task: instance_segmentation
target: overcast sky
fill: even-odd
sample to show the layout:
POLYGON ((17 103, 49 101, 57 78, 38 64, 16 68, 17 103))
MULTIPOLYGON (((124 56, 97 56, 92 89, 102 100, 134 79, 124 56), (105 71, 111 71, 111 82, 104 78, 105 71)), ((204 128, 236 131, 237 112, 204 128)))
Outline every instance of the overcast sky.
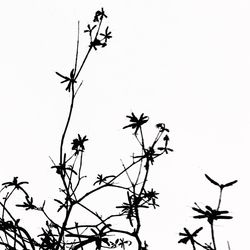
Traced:
MULTIPOLYGON (((46 198, 54 177, 51 173, 49 157, 58 158, 60 137, 68 110, 69 98, 54 71, 66 73, 71 70, 74 60, 78 19, 82 32, 93 17, 95 11, 103 6, 108 16, 107 23, 110 27, 113 37, 107 47, 91 54, 83 73, 80 77, 84 83, 77 100, 78 104, 73 114, 72 137, 79 132, 88 135, 89 141, 86 153, 86 164, 91 178, 104 169, 111 172, 121 168, 120 159, 129 160, 131 144, 135 144, 130 132, 121 129, 127 122, 125 116, 133 112, 138 115, 143 112, 151 118, 146 128, 150 137, 154 132, 154 124, 163 121, 170 130, 170 145, 176 151, 158 162, 152 172, 152 183, 160 195, 160 208, 153 211, 145 225, 145 234, 152 249, 158 249, 166 243, 165 249, 187 249, 177 244, 179 231, 185 226, 194 229, 200 224, 192 220, 192 212, 191 207, 195 201, 203 205, 214 204, 217 198, 217 190, 204 179, 204 172, 222 183, 238 179, 238 183, 226 191, 222 206, 232 212, 234 220, 227 222, 219 222, 216 228, 221 233, 222 241, 220 250, 226 249, 226 240, 230 241, 232 250, 246 248, 247 244, 250 216, 249 185, 250 113, 249 83, 250 49, 250 2, 246 0, 153 0, 129 0, 125 1, 109 0, 102 1, 92 0, 16 1, 1 2, 0 15, 0 62, 1 82, 0 101, 1 123, 0 127, 1 167, 0 181, 4 182, 15 176, 29 181, 33 190, 46 198), (44 178, 49 185, 44 188, 44 178), (99 152, 98 157, 94 157, 95 152, 99 152)), ((87 37, 82 33, 82 51, 84 52, 87 37)))

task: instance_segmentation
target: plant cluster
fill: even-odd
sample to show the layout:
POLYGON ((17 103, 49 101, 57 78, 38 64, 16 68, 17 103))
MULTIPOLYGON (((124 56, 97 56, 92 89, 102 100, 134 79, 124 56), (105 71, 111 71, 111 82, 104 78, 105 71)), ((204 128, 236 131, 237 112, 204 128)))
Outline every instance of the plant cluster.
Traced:
MULTIPOLYGON (((156 128, 157 132, 151 143, 146 143, 143 130, 143 126, 148 122, 149 118, 143 114, 137 116, 133 113, 128 116, 129 124, 122 128, 127 129, 133 129, 133 135, 138 143, 139 149, 138 153, 134 153, 129 164, 121 164, 122 169, 118 173, 109 175, 98 174, 91 187, 87 190, 83 185, 86 177, 83 173, 83 165, 85 150, 88 139, 86 135, 78 134, 73 140, 69 152, 65 150, 65 142, 75 103, 76 96, 83 82, 79 81, 79 76, 91 51, 106 47, 112 36, 108 26, 103 28, 104 20, 108 17, 103 9, 96 12, 92 24, 88 24, 84 32, 89 35, 89 46, 85 56, 79 64, 79 44, 80 26, 78 22, 78 31, 76 53, 74 64, 68 75, 56 72, 61 79, 61 83, 66 83, 66 90, 70 97, 70 104, 69 111, 59 146, 59 157, 57 161, 52 159, 52 170, 60 180, 59 195, 54 200, 57 211, 60 215, 61 221, 56 220, 52 217, 45 201, 40 205, 35 204, 33 198, 26 190, 27 181, 19 181, 18 177, 14 177, 12 181, 3 183, 1 191, 2 199, 0 203, 1 210, 0 223, 0 245, 9 250, 19 249, 26 250, 34 249, 49 250, 63 250, 67 249, 76 250, 82 250, 89 246, 96 250, 120 248, 124 249, 131 245, 138 250, 145 250, 149 248, 146 241, 141 239, 140 232, 142 224, 141 211, 147 208, 155 208, 159 206, 157 202, 159 193, 147 185, 150 171, 157 158, 172 151, 168 146, 169 138, 169 132, 164 123, 157 123, 156 128), (125 198, 123 202, 114 206, 116 212, 105 217, 102 213, 101 206, 94 209, 87 205, 86 199, 108 188, 119 190, 125 198), (24 226, 22 221, 15 216, 16 209, 34 210, 47 221, 41 227, 41 233, 37 236, 24 226), (11 206, 14 193, 19 193, 19 196, 23 195, 23 203, 11 206), (92 222, 86 224, 82 218, 86 214, 87 219, 92 218, 92 222), (125 176, 128 182, 123 182, 125 176), (74 220, 76 215, 79 220, 74 220)), ((100 204, 105 201, 100 200, 100 204)))
MULTIPOLYGON (((211 241, 208 243, 204 243, 204 244, 197 240, 198 233, 204 228, 200 227, 197 229, 192 233, 186 228, 184 228, 184 232, 179 233, 179 235, 183 237, 177 242, 180 243, 187 244, 189 241, 192 246, 193 250, 196 250, 196 246, 208 250, 217 250, 215 235, 214 225, 215 221, 219 220, 228 219, 232 219, 233 217, 227 214, 230 212, 226 210, 220 210, 222 198, 222 195, 224 188, 229 187, 236 183, 238 181, 237 180, 224 184, 220 184, 214 180, 209 176, 206 173, 205 176, 210 182, 211 183, 219 188, 219 194, 218 203, 216 208, 212 208, 211 206, 207 205, 206 204, 205 208, 201 208, 197 203, 193 203, 196 205, 191 209, 197 213, 197 214, 193 216, 193 218, 198 219, 206 219, 208 224, 209 224, 211 237, 211 241)), ((229 250, 230 250, 230 246, 228 241, 228 246, 229 250)))
MULTIPOLYGON (((127 116, 129 123, 122 129, 132 129, 134 137, 138 143, 138 153, 133 153, 130 164, 121 163, 122 169, 115 174, 105 175, 99 173, 90 188, 86 188, 85 183, 86 175, 83 175, 83 166, 85 150, 88 139, 86 135, 77 134, 72 140, 71 150, 66 150, 65 141, 75 105, 75 100, 82 83, 79 78, 90 52, 106 47, 112 36, 108 26, 102 27, 107 16, 103 9, 96 11, 92 24, 88 24, 84 31, 89 37, 89 45, 86 53, 79 64, 79 46, 80 26, 78 21, 77 43, 75 59, 69 75, 55 72, 61 79, 61 83, 66 83, 66 89, 70 98, 69 112, 61 137, 59 148, 59 159, 55 162, 51 157, 52 169, 60 181, 59 193, 54 202, 60 220, 56 220, 50 213, 51 209, 44 200, 41 205, 35 204, 33 198, 26 190, 27 181, 19 181, 18 177, 14 177, 12 181, 4 182, 0 191, 1 196, 0 205, 0 246, 7 250, 67 250, 82 250, 88 247, 98 250, 119 248, 125 250, 131 246, 135 249, 142 250, 148 250, 148 242, 141 239, 142 215, 141 211, 148 208, 155 208, 159 206, 157 202, 159 193, 152 188, 147 186, 150 172, 157 158, 173 151, 168 145, 169 141, 169 132, 164 123, 156 123, 156 133, 151 142, 146 142, 143 128, 150 118, 143 113, 138 116, 133 113, 127 116), (115 205, 109 204, 114 211, 104 216, 101 206, 93 208, 88 204, 87 199, 94 199, 94 195, 101 193, 108 189, 117 190, 124 199, 121 203, 115 205), (25 227, 23 221, 15 215, 16 209, 23 209, 28 212, 34 210, 45 219, 45 223, 41 226, 41 233, 33 236, 31 230, 25 227), (16 193, 23 197, 22 203, 16 203, 14 198, 16 193), (91 221, 86 223, 86 219, 91 221)), ((197 237, 204 227, 200 227, 191 233, 186 227, 180 234, 181 238, 178 242, 185 244, 190 243, 193 249, 202 248, 208 250, 217 250, 214 226, 217 220, 232 219, 227 210, 221 210, 221 202, 224 189, 235 184, 237 180, 224 184, 220 184, 207 175, 205 175, 208 181, 219 188, 219 197, 217 206, 213 208, 207 205, 203 208, 196 203, 192 210, 196 213, 192 218, 199 219, 206 219, 210 229, 211 240, 203 244, 197 237)), ((105 203, 105 198, 98 203, 105 203)))

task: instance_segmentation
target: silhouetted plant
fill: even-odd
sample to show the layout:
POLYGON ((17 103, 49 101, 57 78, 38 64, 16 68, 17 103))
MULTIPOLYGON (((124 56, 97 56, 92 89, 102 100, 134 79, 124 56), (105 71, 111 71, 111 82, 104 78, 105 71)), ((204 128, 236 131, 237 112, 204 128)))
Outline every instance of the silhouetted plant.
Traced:
MULTIPOLYGON (((41 205, 35 204, 33 197, 25 190, 26 181, 19 181, 17 176, 12 181, 3 183, 1 191, 3 197, 0 203, 1 208, 0 227, 0 244, 7 249, 38 249, 47 250, 79 249, 83 250, 85 246, 90 245, 97 250, 104 248, 112 249, 117 247, 123 249, 133 244, 137 250, 148 250, 148 243, 140 238, 140 230, 142 225, 141 210, 147 208, 157 208, 158 193, 152 188, 147 186, 147 182, 151 168, 157 158, 173 150, 168 147, 169 138, 168 134, 169 130, 165 127, 164 123, 158 123, 156 135, 150 144, 145 143, 143 128, 144 124, 148 122, 149 118, 143 114, 137 116, 133 113, 128 116, 130 123, 122 128, 131 128, 139 146, 139 154, 133 154, 131 162, 127 165, 122 162, 122 170, 115 174, 108 175, 98 174, 90 189, 83 188, 84 179, 86 176, 82 174, 83 170, 83 158, 87 141, 87 136, 78 134, 72 141, 71 152, 66 152, 64 143, 67 135, 77 94, 82 84, 79 80, 79 76, 88 57, 93 49, 98 50, 107 46, 109 40, 112 36, 108 26, 103 29, 103 23, 107 16, 103 8, 95 13, 92 25, 88 24, 84 33, 88 33, 90 41, 88 49, 80 64, 78 59, 80 29, 78 21, 78 33, 75 60, 68 76, 56 71, 56 73, 61 79, 61 83, 66 83, 66 89, 71 99, 69 112, 59 146, 59 160, 55 161, 51 158, 52 168, 61 182, 59 197, 54 199, 57 212, 61 214, 62 221, 57 221, 50 216, 45 200, 41 205), (116 204, 115 208, 116 212, 104 217, 102 213, 101 206, 93 209, 86 205, 86 199, 108 187, 116 189, 125 194, 125 200, 120 204, 116 204), (43 215, 46 221, 41 227, 41 234, 37 236, 23 226, 19 218, 17 218, 9 201, 16 192, 23 194, 24 201, 20 204, 16 204, 19 209, 34 210, 43 215), (72 219, 75 209, 82 209, 82 214, 76 213, 80 217, 93 218, 93 222, 86 224, 79 218, 79 222, 72 219), (129 184, 122 183, 121 176, 126 176, 129 184), (131 173, 132 167, 135 172, 131 173)), ((218 213, 219 207, 214 214, 214 210, 206 212, 198 208, 197 211, 204 215, 211 216, 210 222, 223 216, 218 213)), ((196 233, 186 236, 192 241, 196 233)))
MULTIPOLYGON (((199 232, 204 228, 202 227, 201 227, 196 230, 192 233, 190 233, 188 229, 184 227, 184 232, 178 234, 183 237, 177 242, 187 244, 189 241, 192 246, 193 250, 195 250, 197 245, 198 246, 207 250, 217 250, 216 243, 214 226, 214 222, 217 220, 226 219, 232 219, 233 217, 229 215, 226 214, 230 213, 226 210, 220 210, 221 203, 222 199, 222 193, 224 189, 224 188, 229 187, 236 183, 238 181, 237 180, 224 184, 220 184, 214 180, 206 174, 205 175, 205 176, 211 183, 219 188, 219 195, 218 204, 216 208, 214 210, 211 206, 207 205, 206 204, 205 209, 202 209, 197 203, 193 203, 196 205, 191 209, 198 213, 198 215, 194 215, 193 218, 198 219, 206 219, 210 227, 211 241, 210 243, 204 243, 204 244, 197 240, 196 237, 197 237, 199 232)), ((228 248, 230 249, 229 242, 228 244, 228 248)))

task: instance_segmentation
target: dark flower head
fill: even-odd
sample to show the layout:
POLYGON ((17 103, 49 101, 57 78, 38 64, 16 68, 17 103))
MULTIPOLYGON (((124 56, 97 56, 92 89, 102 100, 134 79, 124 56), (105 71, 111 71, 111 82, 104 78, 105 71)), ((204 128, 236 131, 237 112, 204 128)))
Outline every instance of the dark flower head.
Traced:
POLYGON ((101 47, 99 46, 104 47, 107 45, 106 42, 102 42, 102 41, 96 38, 93 40, 95 41, 91 41, 89 46, 92 47, 96 50, 97 50, 97 47, 101 47))
POLYGON ((75 82, 76 84, 75 75, 75 71, 73 68, 70 73, 70 76, 68 77, 61 74, 57 72, 55 73, 62 78, 64 79, 60 82, 63 83, 68 82, 68 84, 66 88, 66 91, 70 92, 71 88, 71 87, 75 82))
POLYGON ((112 32, 108 30, 109 28, 110 27, 106 27, 105 32, 106 33, 102 33, 99 35, 103 36, 104 42, 107 43, 107 40, 111 38, 112 38, 111 33, 112 32))
POLYGON ((145 191, 144 196, 145 200, 146 198, 146 203, 149 205, 153 206, 155 208, 159 206, 156 202, 156 201, 158 198, 159 193, 158 193, 152 189, 149 191, 145 191))
POLYGON ((76 171, 74 170, 72 165, 70 165, 66 166, 66 154, 64 154, 64 158, 62 163, 59 163, 59 165, 53 165, 51 168, 53 169, 54 168, 56 169, 56 173, 63 176, 65 175, 66 171, 73 173, 76 175, 77 175, 76 171))
POLYGON ((72 149, 72 150, 76 150, 75 151, 76 156, 79 152, 84 152, 85 148, 84 144, 87 140, 88 141, 87 137, 85 136, 81 138, 80 134, 78 134, 78 138, 74 139, 72 143, 73 144, 72 149))
POLYGON ((118 247, 119 246, 123 249, 125 249, 126 245, 130 246, 132 243, 133 242, 123 239, 125 238, 119 238, 121 239, 117 239, 116 243, 118 247))
POLYGON ((148 149, 145 149, 145 156, 149 162, 151 162, 152 165, 154 162, 154 158, 158 156, 159 155, 155 153, 155 151, 153 147, 149 147, 148 149))
POLYGON ((143 112, 139 118, 138 119, 132 111, 131 116, 127 116, 125 117, 129 118, 131 123, 128 125, 123 127, 123 129, 125 129, 131 127, 133 129, 135 129, 135 133, 134 134, 136 135, 138 131, 141 127, 144 124, 149 120, 148 116, 144 116, 144 114, 143 112))
POLYGON ((85 31, 84 29, 84 33, 89 33, 91 35, 93 30, 94 30, 96 26, 95 24, 92 28, 88 23, 87 28, 85 31))
POLYGON ((113 178, 116 176, 112 175, 106 176, 105 177, 101 174, 98 174, 97 179, 96 183, 95 181, 93 185, 99 184, 100 185, 107 182, 109 178, 113 178))
POLYGON ((21 185, 26 184, 27 184, 29 183, 25 181, 21 182, 18 182, 18 177, 14 177, 12 182, 6 182, 2 184, 4 187, 5 188, 12 186, 13 186, 17 189, 21 189, 21 185))
POLYGON ((179 233, 180 236, 182 236, 184 237, 177 242, 179 243, 187 244, 188 241, 190 241, 193 246, 194 242, 194 237, 196 237, 199 232, 204 228, 201 227, 199 228, 192 233, 189 232, 187 228, 184 228, 185 233, 184 231, 184 233, 179 233))
POLYGON ((149 148, 144 150, 144 154, 142 155, 137 156, 133 156, 134 159, 138 158, 143 159, 145 158, 147 160, 144 166, 147 170, 149 168, 149 164, 150 162, 153 166, 154 160, 154 159, 160 155, 161 154, 156 153, 153 147, 149 147, 149 148))
POLYGON ((29 183, 25 181, 19 182, 18 181, 18 177, 14 177, 12 182, 6 182, 1 185, 5 186, 1 189, 3 190, 4 188, 13 187, 18 190, 22 190, 25 194, 27 197, 28 195, 26 191, 25 191, 23 187, 21 187, 21 185, 26 184, 27 184, 29 183))
POLYGON ((212 224, 214 220, 223 219, 230 219, 234 218, 232 216, 224 215, 230 213, 227 211, 220 211, 216 209, 213 209, 209 206, 205 206, 206 210, 203 210, 196 204, 197 207, 192 207, 193 210, 199 213, 199 215, 193 216, 193 218, 200 219, 206 218, 209 223, 212 224))
POLYGON ((128 194, 130 193, 128 191, 127 194, 128 202, 122 202, 124 203, 120 206, 116 206, 116 208, 118 208, 122 209, 122 214, 125 215, 126 215, 126 217, 129 221, 131 226, 133 226, 133 218, 136 218, 136 216, 138 208, 147 208, 149 207, 143 204, 145 203, 139 204, 144 200, 134 194, 132 195, 128 194))
POLYGON ((24 209, 26 210, 30 210, 28 209, 33 210, 38 208, 33 204, 33 199, 31 196, 29 199, 29 196, 24 197, 26 198, 26 202, 23 202, 23 204, 19 204, 15 206, 20 207, 26 208, 24 209))
POLYGON ((153 199, 157 199, 159 197, 156 197, 160 194, 156 192, 156 191, 152 189, 149 191, 145 191, 144 196, 146 198, 149 200, 153 199))
POLYGON ((166 128, 164 123, 160 123, 156 124, 156 129, 157 127, 160 131, 161 132, 165 132, 163 131, 169 132, 169 129, 166 128))
POLYGON ((96 11, 95 16, 93 22, 97 22, 101 21, 104 17, 107 18, 107 15, 105 13, 103 8, 101 8, 101 10, 96 11))

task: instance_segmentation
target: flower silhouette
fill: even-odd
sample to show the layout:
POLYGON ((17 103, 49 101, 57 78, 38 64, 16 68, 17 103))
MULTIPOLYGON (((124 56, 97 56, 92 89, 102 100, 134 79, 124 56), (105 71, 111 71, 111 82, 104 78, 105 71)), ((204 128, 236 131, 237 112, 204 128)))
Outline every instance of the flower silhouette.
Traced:
POLYGON ((89 46, 95 48, 93 49, 97 50, 97 47, 101 47, 99 46, 104 47, 107 45, 105 42, 103 42, 100 40, 96 38, 95 37, 94 41, 91 41, 89 46))
POLYGON ((130 196, 128 192, 127 193, 128 202, 122 202, 124 203, 120 206, 116 206, 116 208, 118 208, 122 209, 122 214, 125 215, 126 215, 126 217, 129 221, 131 226, 133 226, 133 218, 136 218, 136 216, 138 208, 147 208, 149 207, 143 204, 141 204, 139 203, 143 200, 142 199, 141 197, 136 196, 136 194, 131 195, 130 196))
POLYGON ((88 23, 87 28, 85 31, 84 29, 84 33, 89 33, 91 35, 93 30, 94 30, 96 26, 95 24, 92 28, 88 23))
POLYGON ((200 219, 207 218, 207 221, 212 225, 214 220, 223 219, 230 219, 234 218, 232 216, 224 215, 230 213, 227 211, 220 211, 216 209, 213 209, 209 206, 205 206, 206 210, 203 210, 196 204, 197 207, 192 207, 193 210, 199 213, 199 215, 193 216, 193 218, 200 219))
POLYGON ((160 123, 156 124, 156 129, 157 127, 160 131, 161 132, 165 132, 163 131, 169 132, 169 129, 166 128, 164 123, 160 123))
POLYGON ((89 140, 87 138, 85 135, 82 139, 79 133, 78 136, 78 138, 74 139, 72 143, 70 144, 73 144, 72 149, 72 150, 76 150, 75 151, 76 156, 79 152, 83 152, 85 149, 84 143, 89 140))
POLYGON ((123 127, 123 129, 125 129, 131 127, 133 129, 135 129, 135 133, 133 134, 137 134, 138 130, 140 129, 142 125, 146 123, 149 119, 148 116, 144 116, 144 114, 143 112, 139 118, 138 119, 132 111, 131 116, 125 116, 130 119, 131 124, 128 125, 123 127))
POLYGON ((95 16, 93 22, 98 22, 104 18, 104 17, 107 18, 107 15, 105 13, 103 8, 101 8, 101 10, 96 11, 95 16))
POLYGON ((112 38, 111 33, 112 32, 107 29, 109 29, 108 25, 105 30, 105 33, 101 33, 100 35, 104 37, 103 38, 105 42, 106 44, 107 42, 107 40, 111 38, 112 38))
POLYGON ((97 179, 96 183, 95 181, 93 185, 97 185, 96 184, 100 185, 104 183, 106 183, 109 178, 113 178, 116 176, 112 175, 106 176, 105 177, 101 174, 98 174, 97 179))
POLYGON ((143 196, 146 200, 147 204, 153 206, 155 208, 160 205, 156 204, 156 200, 158 199, 159 192, 158 194, 155 190, 151 189, 150 191, 145 191, 144 196, 143 196), (153 203, 150 203, 151 202, 153 203))
POLYGON ((27 196, 28 196, 27 192, 21 187, 21 185, 26 184, 27 184, 29 183, 25 181, 19 182, 18 181, 18 177, 14 177, 12 182, 6 182, 2 184, 4 187, 2 189, 13 186, 14 188, 18 190, 22 190, 25 194, 27 196))
POLYGON ((60 82, 63 83, 68 82, 68 84, 65 90, 69 92, 70 92, 71 87, 75 82, 76 84, 75 75, 75 71, 73 68, 70 73, 70 77, 65 76, 57 72, 55 73, 62 78, 64 79, 60 82))
POLYGON ((147 160, 146 164, 145 165, 146 170, 149 166, 149 163, 153 164, 154 163, 154 159, 160 155, 158 154, 156 154, 154 148, 152 147, 147 148, 149 149, 144 149, 144 154, 139 156, 133 156, 133 158, 139 158, 141 159, 146 158, 147 160))
POLYGON ((26 198, 26 202, 23 202, 23 204, 19 204, 15 206, 20 207, 24 207, 25 209, 26 210, 30 210, 28 209, 33 210, 38 208, 33 204, 33 199, 31 196, 29 200, 29 196, 24 197, 26 198))
POLYGON ((187 228, 184 228, 185 233, 179 233, 180 236, 184 236, 183 238, 178 241, 178 243, 188 244, 187 243, 189 240, 193 246, 195 242, 194 241, 194 237, 196 237, 199 232, 204 228, 202 227, 201 227, 199 228, 192 233, 191 234, 187 228))

